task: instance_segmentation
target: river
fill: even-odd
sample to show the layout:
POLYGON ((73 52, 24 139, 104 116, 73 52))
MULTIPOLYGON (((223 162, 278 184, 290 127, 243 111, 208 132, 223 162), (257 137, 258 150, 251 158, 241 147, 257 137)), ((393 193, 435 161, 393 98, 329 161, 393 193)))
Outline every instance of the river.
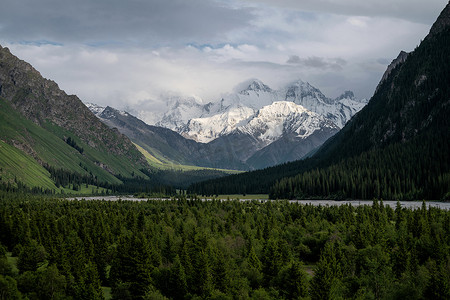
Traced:
MULTIPOLYGON (((345 200, 341 201, 327 200, 289 200, 290 203, 298 203, 306 205, 307 204, 318 206, 335 206, 346 205, 348 204, 353 206, 368 205, 372 205, 373 201, 369 200, 345 200)), ((91 197, 69 197, 66 199, 75 200, 95 200, 116 201, 120 200, 129 201, 136 201, 159 200, 169 200, 170 198, 166 199, 156 198, 136 198, 132 196, 95 196, 91 197)), ((450 210, 450 202, 426 201, 426 207, 434 207, 447 210, 450 210)), ((422 201, 400 201, 400 204, 402 207, 414 209, 421 208, 422 204, 422 201)), ((385 200, 382 204, 395 208, 397 204, 397 201, 385 200)), ((247 199, 242 199, 239 201, 271 201, 266 199, 253 200, 247 199)), ((209 198, 205 198, 204 200, 212 200, 209 198)), ((225 198, 220 200, 226 200, 225 198)))

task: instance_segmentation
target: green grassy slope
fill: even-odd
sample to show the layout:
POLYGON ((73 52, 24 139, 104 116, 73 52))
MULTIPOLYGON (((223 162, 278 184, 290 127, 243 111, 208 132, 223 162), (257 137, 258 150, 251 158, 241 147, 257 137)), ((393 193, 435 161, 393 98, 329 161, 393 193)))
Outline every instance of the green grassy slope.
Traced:
POLYGON ((51 189, 57 189, 49 176, 49 172, 41 165, 45 163, 56 168, 60 168, 82 174, 91 174, 101 181, 117 184, 122 183, 119 179, 110 173, 111 169, 126 177, 131 177, 131 173, 144 178, 148 177, 128 162, 127 158, 110 155, 100 149, 95 149, 86 144, 78 137, 67 130, 53 124, 49 123, 43 128, 26 119, 12 108, 8 102, 0 98, 0 137, 1 143, 0 154, 1 182, 12 182, 15 178, 30 187, 41 187, 51 189), (83 154, 69 145, 64 141, 70 136, 80 148, 84 149, 83 154), (109 167, 101 168, 99 161, 109 167))
MULTIPOLYGON (((69 146, 72 158, 68 160, 65 157, 61 162, 63 167, 72 170, 76 169, 78 172, 83 173, 86 169, 101 180, 113 183, 120 183, 120 180, 111 174, 111 172, 116 175, 121 175, 125 177, 132 177, 131 173, 144 178, 148 177, 144 174, 134 165, 130 161, 126 156, 111 155, 104 146, 99 146, 96 148, 92 148, 79 137, 67 130, 51 123, 46 123, 44 127, 54 138, 58 139, 58 143, 62 142, 64 149, 61 149, 62 155, 67 151, 67 146, 69 146), (71 137, 76 143, 76 144, 84 149, 83 154, 81 154, 75 149, 71 147, 64 142, 67 137, 71 137), (100 162, 107 166, 105 169, 99 166, 100 162), (81 161, 82 166, 78 165, 81 161), (76 158, 72 156, 76 154, 76 158)), ((49 154, 46 149, 48 145, 43 145, 43 153, 49 154)), ((50 155, 49 159, 55 161, 51 154, 50 155)))
POLYGON ((56 189, 56 186, 50 178, 49 172, 35 161, 34 159, 18 149, 0 140, 0 182, 10 183, 13 184, 17 181, 20 181, 31 187, 41 187, 47 189, 56 189))
POLYGON ((137 144, 135 144, 138 150, 143 154, 150 166, 151 166, 159 170, 172 170, 183 171, 206 170, 210 170, 219 171, 223 172, 227 174, 236 174, 243 173, 243 171, 232 170, 226 169, 222 169, 202 167, 190 165, 180 164, 181 163, 171 161, 167 159, 162 155, 158 155, 159 151, 155 150, 155 151, 151 153, 145 149, 149 148, 148 144, 145 148, 137 144))
MULTIPOLYGON (((95 117, 76 95, 68 95, 58 87, 56 83, 42 77, 40 73, 29 64, 13 55, 9 49, 0 47, 0 140, 21 151, 37 164, 48 169, 59 183, 73 182, 78 184, 83 180, 92 183, 120 184, 123 179, 134 177, 149 178, 139 170, 149 168, 145 159, 128 138, 121 134, 117 130, 109 128, 95 117)), ((16 167, 9 176, 13 177, 21 172, 16 167)), ((30 178, 24 181, 31 183, 34 179, 30 178)), ((13 153, 9 148, 8 155, 13 153)), ((13 158, 7 157, 10 163, 13 158)))

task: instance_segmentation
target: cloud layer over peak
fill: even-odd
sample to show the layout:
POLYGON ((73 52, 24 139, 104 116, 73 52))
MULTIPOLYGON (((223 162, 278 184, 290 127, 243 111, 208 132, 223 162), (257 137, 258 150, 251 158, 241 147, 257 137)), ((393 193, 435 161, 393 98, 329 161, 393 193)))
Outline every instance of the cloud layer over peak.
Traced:
POLYGON ((16 0, 3 3, 0 12, 0 45, 9 47, 14 54, 31 63, 46 77, 54 80, 69 93, 77 94, 84 100, 119 108, 144 106, 149 110, 157 110, 161 107, 162 95, 168 92, 202 97, 207 101, 216 100, 222 92, 229 92, 239 83, 249 78, 259 78, 274 89, 300 78, 318 87, 331 97, 337 96, 344 90, 353 90, 358 98, 371 96, 387 65, 402 50, 411 51, 428 32, 432 24, 446 4, 446 0, 421 1, 415 0, 394 0, 389 2, 346 0, 188 0, 128 0, 81 0, 77 1, 59 0, 16 0))

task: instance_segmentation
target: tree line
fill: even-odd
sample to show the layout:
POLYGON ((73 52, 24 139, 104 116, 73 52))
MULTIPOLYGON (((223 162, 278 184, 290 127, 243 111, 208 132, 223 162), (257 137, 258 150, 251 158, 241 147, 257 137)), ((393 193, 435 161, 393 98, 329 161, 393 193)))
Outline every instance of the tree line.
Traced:
MULTIPOLYGON (((43 167, 50 173, 50 177, 58 188, 62 187, 71 189, 79 192, 84 184, 87 188, 90 185, 107 189, 102 193, 115 194, 133 194, 144 193, 148 195, 156 194, 159 195, 171 196, 176 194, 176 188, 171 185, 166 184, 151 172, 144 169, 140 170, 149 177, 148 179, 138 176, 130 178, 121 176, 120 174, 115 176, 123 183, 117 184, 100 180, 90 172, 87 174, 83 174, 69 170, 52 166, 44 163, 43 167)), ((0 182, 0 191, 4 191, 10 193, 18 193, 39 195, 57 195, 59 190, 39 187, 31 187, 25 184, 16 178, 13 182, 0 182)), ((97 190, 93 189, 91 194, 97 194, 97 190)))

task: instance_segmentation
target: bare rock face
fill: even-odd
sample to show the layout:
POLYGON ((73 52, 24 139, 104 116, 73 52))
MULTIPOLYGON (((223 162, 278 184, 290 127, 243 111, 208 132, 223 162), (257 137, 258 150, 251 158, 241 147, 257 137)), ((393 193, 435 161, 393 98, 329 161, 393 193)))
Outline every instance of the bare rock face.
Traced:
POLYGON ((426 37, 428 38, 437 34, 441 32, 447 28, 450 27, 450 2, 449 2, 441 13, 437 20, 436 21, 433 25, 428 36, 426 37))
POLYGON ((139 165, 145 165, 145 159, 138 151, 126 136, 110 129, 96 118, 94 114, 85 106, 76 95, 68 95, 53 81, 43 78, 39 72, 28 63, 16 57, 6 48, 0 47, 0 96, 10 102, 11 105, 25 117, 38 125, 43 127, 49 124, 54 124, 72 132, 94 148, 101 149, 115 155, 124 155, 139 165))
POLYGON ((386 80, 391 73, 393 69, 394 69, 399 65, 405 62, 408 57, 409 53, 405 52, 406 51, 401 51, 396 59, 395 59, 390 63, 382 77, 379 84, 378 85, 375 92, 377 92, 382 83, 386 80))

